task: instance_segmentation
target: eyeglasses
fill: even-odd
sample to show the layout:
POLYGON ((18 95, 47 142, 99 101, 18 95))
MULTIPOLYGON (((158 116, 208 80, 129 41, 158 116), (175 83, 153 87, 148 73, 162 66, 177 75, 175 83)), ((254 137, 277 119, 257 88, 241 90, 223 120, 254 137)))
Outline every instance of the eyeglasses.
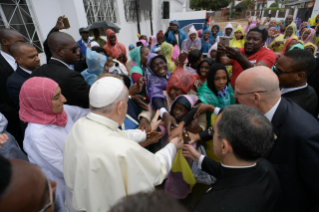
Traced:
POLYGON ((262 91, 256 91, 244 93, 240 93, 236 91, 234 92, 235 96, 248 95, 248 94, 261 93, 266 93, 267 91, 268 90, 264 90, 262 91))
POLYGON ((285 72, 281 70, 276 67, 276 63, 273 67, 273 71, 279 76, 281 74, 292 73, 301 72, 303 71, 297 70, 291 71, 287 71, 285 72))
POLYGON ((80 47, 81 46, 78 46, 74 47, 72 49, 66 48, 60 48, 62 49, 66 49, 71 51, 75 54, 79 51, 80 47))
POLYGON ((38 212, 43 212, 45 211, 52 206, 53 202, 53 196, 51 184, 48 179, 47 182, 47 183, 45 191, 47 191, 47 188, 49 188, 50 198, 50 203, 45 206, 43 206, 45 207, 38 212))

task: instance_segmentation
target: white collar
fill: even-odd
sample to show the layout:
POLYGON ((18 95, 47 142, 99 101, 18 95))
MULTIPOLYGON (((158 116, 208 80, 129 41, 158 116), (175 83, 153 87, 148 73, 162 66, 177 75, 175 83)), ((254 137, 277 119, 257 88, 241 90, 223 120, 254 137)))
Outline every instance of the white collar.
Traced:
POLYGON ((32 73, 32 71, 30 71, 21 67, 22 66, 19 66, 22 70, 31 75, 32 73))
POLYGON ((1 54, 10 65, 13 69, 15 72, 17 68, 17 64, 14 58, 10 55, 0 50, 1 54))
POLYGON ((224 165, 221 161, 221 166, 225 167, 225 168, 240 169, 249 168, 257 166, 256 165, 256 163, 249 166, 232 166, 224 165))
POLYGON ((309 85, 306 83, 306 85, 298 87, 290 88, 283 88, 281 89, 281 93, 282 95, 286 93, 291 92, 305 88, 309 85))
POLYGON ((112 123, 117 124, 119 127, 119 124, 113 120, 104 116, 97 114, 93 112, 90 112, 91 115, 105 120, 112 123))
POLYGON ((268 112, 264 114, 269 121, 271 122, 275 112, 276 112, 276 111, 281 100, 281 96, 280 98, 277 102, 268 112))
POLYGON ((69 65, 62 61, 56 58, 52 57, 50 58, 52 59, 60 62, 66 66, 70 69, 72 70, 70 66, 71 65, 69 65))

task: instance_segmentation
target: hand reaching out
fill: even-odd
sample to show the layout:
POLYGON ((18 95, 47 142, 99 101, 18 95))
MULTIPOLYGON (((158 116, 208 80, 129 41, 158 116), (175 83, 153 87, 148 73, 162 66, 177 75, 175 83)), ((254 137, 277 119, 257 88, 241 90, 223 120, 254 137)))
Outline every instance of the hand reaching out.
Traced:
POLYGON ((0 134, 0 148, 1 146, 2 145, 7 142, 7 141, 9 138, 7 134, 0 134))
POLYGON ((186 157, 190 158, 194 161, 198 162, 201 155, 195 148, 188 144, 185 144, 183 147, 183 152, 182 152, 184 157, 186 157))
POLYGON ((64 20, 65 15, 61 16, 60 16, 57 21, 55 28, 55 30, 60 30, 65 29, 65 27, 63 23, 63 18, 64 20))
POLYGON ((162 121, 161 119, 158 119, 160 114, 160 110, 157 110, 151 122, 151 131, 153 131, 157 129, 159 125, 162 121))

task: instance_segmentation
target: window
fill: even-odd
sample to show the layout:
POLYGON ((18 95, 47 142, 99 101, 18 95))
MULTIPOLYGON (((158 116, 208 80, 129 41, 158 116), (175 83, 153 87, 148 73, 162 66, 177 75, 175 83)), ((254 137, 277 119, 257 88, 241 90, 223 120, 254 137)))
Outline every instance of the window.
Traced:
POLYGON ((42 44, 38 36, 37 30, 38 24, 32 17, 30 12, 31 8, 29 8, 26 0, 0 0, 0 29, 5 28, 9 28, 17 31, 23 35, 26 42, 30 43, 36 48, 39 53, 43 52, 42 44))
POLYGON ((100 21, 107 21, 109 22, 116 23, 117 21, 115 9, 115 0, 83 0, 84 8, 85 6, 85 11, 87 16, 87 20, 89 25, 95 22, 100 21))
MULTIPOLYGON (((131 0, 124 0, 124 6, 125 18, 127 22, 137 22, 136 9, 136 2, 131 0)), ((138 9, 139 19, 140 22, 142 22, 142 16, 143 16, 145 21, 150 20, 150 12, 145 10, 142 10, 138 9)))

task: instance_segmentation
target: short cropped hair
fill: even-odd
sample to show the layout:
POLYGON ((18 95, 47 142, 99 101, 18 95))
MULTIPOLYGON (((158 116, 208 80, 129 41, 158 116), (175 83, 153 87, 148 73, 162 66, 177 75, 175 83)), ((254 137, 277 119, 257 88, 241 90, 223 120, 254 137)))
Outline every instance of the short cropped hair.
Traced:
POLYGON ((181 206, 177 200, 172 198, 169 194, 168 194, 163 191, 157 190, 152 193, 141 192, 136 194, 125 197, 119 202, 110 209, 110 212, 166 212, 186 212, 186 209, 182 206, 181 206))
POLYGON ((222 116, 220 120, 217 125, 218 133, 218 137, 222 139, 227 139, 230 143, 232 147, 235 157, 241 160, 248 161, 255 161, 260 158, 264 156, 270 149, 274 142, 274 138, 273 127, 269 120, 265 117, 262 113, 255 109, 244 105, 230 105, 223 110, 221 114, 222 116))
POLYGON ((294 50, 287 51, 284 55, 284 56, 289 58, 292 59, 292 63, 290 65, 295 68, 293 69, 296 70, 305 71, 307 78, 311 72, 315 69, 316 64, 316 60, 313 55, 308 51, 300 49, 292 49, 294 50))
POLYGON ((9 50, 13 57, 19 57, 21 54, 22 53, 21 48, 22 47, 35 48, 35 47, 28 43, 22 42, 16 42, 18 43, 13 43, 15 44, 11 45, 10 50, 9 50))
POLYGON ((268 31, 262 26, 256 26, 252 28, 251 28, 247 35, 247 37, 249 33, 252 32, 257 32, 261 33, 262 37, 262 41, 266 41, 268 36, 268 31), (261 29, 262 28, 264 29, 261 29))
POLYGON ((96 52, 99 53, 103 52, 106 56, 107 55, 106 51, 104 51, 106 50, 101 47, 95 46, 91 48, 91 50, 96 52))

